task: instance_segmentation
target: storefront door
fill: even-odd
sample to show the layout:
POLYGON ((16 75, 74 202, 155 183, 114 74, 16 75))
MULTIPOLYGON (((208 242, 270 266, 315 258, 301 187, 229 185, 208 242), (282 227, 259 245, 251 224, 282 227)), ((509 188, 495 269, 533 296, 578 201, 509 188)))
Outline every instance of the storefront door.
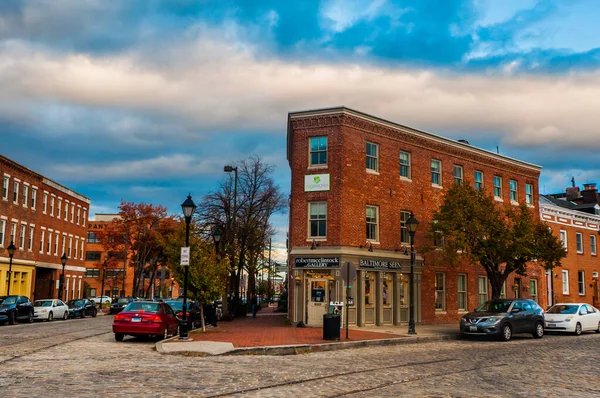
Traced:
POLYGON ((308 315, 307 324, 310 326, 321 326, 323 323, 323 315, 327 313, 329 302, 329 293, 328 295, 329 288, 327 279, 307 279, 308 287, 308 300, 309 298, 307 309, 308 315))

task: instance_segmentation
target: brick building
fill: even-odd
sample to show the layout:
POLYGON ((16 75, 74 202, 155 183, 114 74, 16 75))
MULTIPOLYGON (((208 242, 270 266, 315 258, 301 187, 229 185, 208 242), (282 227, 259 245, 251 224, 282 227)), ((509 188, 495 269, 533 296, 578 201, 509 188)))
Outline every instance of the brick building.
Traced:
MULTIPOLYGON (((103 295, 111 297, 123 297, 131 295, 133 287, 135 259, 131 258, 131 253, 126 248, 121 252, 108 252, 104 247, 99 237, 99 233, 113 220, 120 216, 117 214, 96 214, 93 221, 88 221, 87 232, 87 249, 85 255, 85 280, 88 290, 85 295, 92 297, 99 296, 103 289, 103 295), (102 289, 103 275, 104 277, 104 285, 102 289)), ((179 287, 176 281, 172 280, 169 270, 165 268, 164 282, 168 290, 168 297, 179 297, 179 287)), ((155 296, 159 296, 161 270, 159 269, 154 288, 155 296)), ((146 272, 142 282, 145 290, 150 286, 150 273, 146 272)), ((137 296, 141 296, 143 292, 138 292, 137 296)))
POLYGON ((598 257, 598 236, 600 232, 600 204, 595 184, 585 184, 583 192, 577 187, 568 187, 565 193, 542 196, 540 202, 540 217, 552 230, 555 235, 559 237, 567 251, 566 257, 561 261, 562 266, 547 273, 548 306, 555 302, 585 302, 595 306, 599 305, 598 276, 600 272, 600 261, 598 257))
POLYGON ((63 299, 80 298, 83 293, 82 279, 84 271, 84 260, 86 223, 90 202, 88 198, 5 157, 0 155, 0 175, 2 179, 2 189, 0 201, 0 295, 7 293, 10 283, 10 293, 25 295, 33 299, 48 298, 55 298, 59 296, 59 282, 62 271, 61 257, 64 253, 67 258, 64 274, 65 279, 63 299), (16 248, 11 269, 7 248, 12 240, 16 248))
MULTIPOLYGON (((491 293, 485 271, 480 267, 433 267, 419 254, 419 246, 425 243, 426 230, 434 211, 442 202, 444 189, 455 183, 468 183, 493 195, 500 205, 528 204, 534 212, 538 213, 538 180, 541 167, 474 147, 465 141, 456 141, 407 127, 343 107, 290 113, 288 117, 287 156, 291 171, 291 184, 289 234, 289 313, 293 322, 303 322, 309 325, 320 325, 329 301, 344 301, 346 284, 342 277, 341 265, 350 262, 357 268, 357 277, 350 285, 354 303, 347 311, 349 322, 360 326, 371 325, 400 324, 408 322, 410 258, 408 232, 404 223, 412 211, 421 224, 415 235, 417 262, 415 269, 415 319, 422 323, 444 323, 457 321, 462 314, 490 297, 491 293)), ((527 277, 510 275, 502 294, 509 297, 532 297, 541 302, 545 301, 544 274, 540 267, 532 266, 527 277)))

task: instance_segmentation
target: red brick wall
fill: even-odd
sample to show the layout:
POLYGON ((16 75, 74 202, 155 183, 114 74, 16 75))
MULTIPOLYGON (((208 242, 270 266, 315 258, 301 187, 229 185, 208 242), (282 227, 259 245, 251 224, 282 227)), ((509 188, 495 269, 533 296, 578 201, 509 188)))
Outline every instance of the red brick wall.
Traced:
MULTIPOLYGON (((346 246, 357 247, 366 243, 365 205, 379 205, 379 244, 373 244, 373 250, 393 250, 400 247, 400 210, 412 210, 421 224, 414 239, 417 249, 425 240, 425 234, 433 213, 442 202, 445 189, 453 183, 453 164, 463 165, 465 182, 472 184, 475 169, 484 172, 484 188, 488 194, 493 194, 493 175, 503 176, 503 203, 509 205, 509 179, 517 180, 519 202, 525 202, 525 183, 534 184, 534 206, 531 210, 537 214, 539 171, 494 156, 475 152, 469 146, 455 147, 435 138, 427 139, 412 133, 408 129, 386 126, 345 114, 292 120, 291 125, 292 143, 289 157, 292 174, 290 212, 290 247, 310 246, 308 239, 308 201, 327 200, 327 240, 320 242, 321 246, 346 246), (309 137, 328 136, 328 164, 326 168, 308 168, 309 137), (330 173, 330 192, 304 192, 304 175, 330 173), (366 141, 379 144, 379 175, 366 172, 366 141), (401 180, 399 176, 399 150, 411 152, 412 181, 401 180), (442 161, 442 189, 431 186, 431 158, 442 161)), ((423 269, 422 298, 424 323, 436 323, 458 320, 456 297, 456 274, 462 269, 445 267, 446 274, 447 310, 445 314, 435 314, 434 268, 426 265, 423 269)), ((477 274, 485 275, 483 268, 468 269, 469 310, 477 304, 477 274)), ((545 290, 544 277, 536 274, 540 293, 545 290)), ((528 278, 522 278, 527 287, 527 297, 529 292, 528 278)))

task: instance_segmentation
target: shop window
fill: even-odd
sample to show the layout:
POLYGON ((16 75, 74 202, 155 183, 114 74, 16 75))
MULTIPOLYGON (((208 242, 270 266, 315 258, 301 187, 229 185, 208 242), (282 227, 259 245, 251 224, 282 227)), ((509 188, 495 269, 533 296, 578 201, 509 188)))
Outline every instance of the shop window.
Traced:
POLYGON ((464 184, 463 183, 464 175, 463 177, 464 170, 463 172, 463 167, 459 165, 454 165, 454 183, 460 185, 464 184))
POLYGON ((458 311, 467 311, 467 274, 459 274, 457 283, 458 287, 458 311))
POLYGON ((383 307, 391 307, 393 298, 393 274, 389 273, 383 273, 383 285, 382 289, 383 301, 383 307))
POLYGON ((366 169, 371 171, 378 172, 379 171, 378 166, 378 161, 379 157, 378 150, 378 144, 367 142, 366 145, 366 169))
POLYGON ((326 285, 326 281, 313 281, 315 280, 311 281, 311 302, 325 302, 326 300, 326 291, 325 289, 326 285))
POLYGON ((323 136, 324 137, 310 137, 310 166, 322 166, 327 165, 327 137, 323 136))
POLYGON ((356 306, 356 279, 350 283, 350 289, 345 289, 346 291, 346 295, 353 298, 353 304, 348 307, 355 308, 356 306))
POLYGON ((402 151, 400 153, 400 177, 408 179, 411 179, 411 156, 410 152, 402 151))
POLYGON ((399 283, 398 285, 400 301, 400 306, 408 306, 408 276, 406 275, 400 274, 399 277, 399 283))
POLYGON ((484 303, 488 300, 488 280, 486 276, 479 276, 478 279, 478 287, 479 303, 480 305, 484 303))
POLYGON ((445 311, 446 307, 445 306, 446 302, 445 279, 445 273, 441 272, 436 272, 435 287, 435 307, 436 311, 445 311))
POLYGON ((374 306, 375 300, 375 273, 371 272, 366 272, 365 283, 365 303, 366 307, 370 308, 374 306))

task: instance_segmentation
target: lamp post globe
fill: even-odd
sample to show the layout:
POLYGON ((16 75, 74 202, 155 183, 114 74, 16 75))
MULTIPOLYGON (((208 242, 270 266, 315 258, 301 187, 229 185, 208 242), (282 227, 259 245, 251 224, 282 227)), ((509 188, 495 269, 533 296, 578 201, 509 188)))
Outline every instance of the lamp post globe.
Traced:
MULTIPOLYGON (((188 281, 189 265, 184 266, 184 267, 184 284, 182 318, 180 324, 180 333, 179 340, 188 340, 187 312, 187 287, 188 281)), ((186 225, 185 243, 185 247, 189 247, 189 237, 190 223, 193 215, 196 209, 196 206, 190 194, 187 198, 181 205, 186 225)))
POLYGON ((7 275, 7 296, 10 295, 11 278, 12 270, 12 263, 14 254, 16 250, 16 246, 15 246, 13 241, 12 240, 10 244, 7 248, 7 249, 9 256, 9 269, 7 275))
POLYGON ((414 236, 419 224, 418 220, 415 218, 412 212, 409 218, 406 222, 406 227, 408 230, 410 237, 411 252, 410 263, 410 268, 411 268, 409 284, 410 284, 410 293, 409 316, 408 334, 416 334, 415 323, 414 305, 415 299, 414 276, 414 271, 416 260, 416 253, 414 249, 414 236))
POLYGON ((62 302, 63 293, 64 279, 65 266, 67 261, 67 258, 66 253, 63 253, 62 257, 61 255, 62 272, 60 276, 59 285, 59 298, 62 302))

